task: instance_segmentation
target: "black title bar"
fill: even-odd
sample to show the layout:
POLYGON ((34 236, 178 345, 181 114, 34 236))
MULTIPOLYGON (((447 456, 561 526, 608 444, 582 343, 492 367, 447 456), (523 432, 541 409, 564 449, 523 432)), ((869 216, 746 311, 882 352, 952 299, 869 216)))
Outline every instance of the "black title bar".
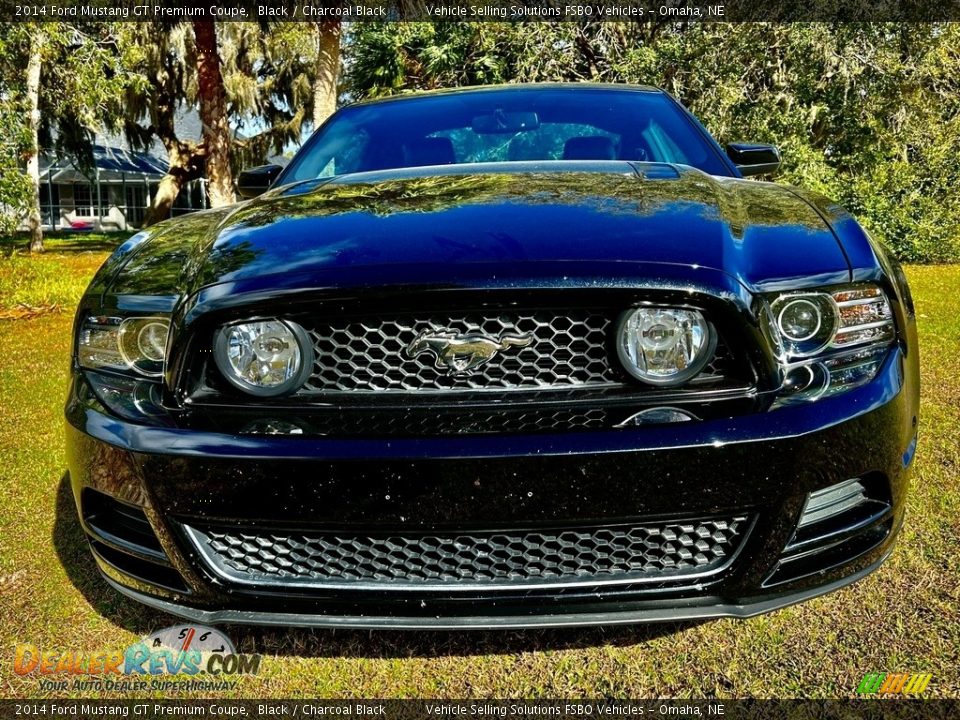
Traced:
POLYGON ((476 1, 447 0, 183 0, 174 3, 145 0, 61 0, 57 2, 32 2, 28 0, 0 0, 0 22, 127 21, 299 21, 314 22, 336 20, 348 22, 420 21, 451 22, 508 21, 586 22, 591 21, 677 22, 818 21, 886 21, 931 22, 960 20, 960 0, 715 0, 599 0, 595 2, 573 2, 569 0, 498 0, 476 1))
POLYGON ((960 707, 959 700, 692 700, 659 699, 637 700, 541 700, 537 701, 471 700, 319 700, 297 699, 233 700, 228 699, 142 700, 47 700, 0 700, 0 720, 31 718, 61 718, 66 720, 95 717, 156 718, 230 718, 234 720, 251 720, 270 717, 304 719, 399 720, 538 720, 562 718, 572 720, 645 720, 649 718, 733 720, 840 717, 930 720, 957 717, 960 707))

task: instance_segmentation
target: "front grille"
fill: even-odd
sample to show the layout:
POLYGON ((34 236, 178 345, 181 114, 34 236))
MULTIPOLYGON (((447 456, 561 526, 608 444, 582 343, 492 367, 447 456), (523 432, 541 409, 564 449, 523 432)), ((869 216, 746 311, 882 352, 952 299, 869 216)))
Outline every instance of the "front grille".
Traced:
MULTIPOLYGON (((398 393, 417 391, 486 391, 619 387, 624 380, 613 350, 611 335, 615 327, 616 312, 583 310, 533 310, 504 312, 493 315, 475 313, 412 315, 358 318, 307 324, 316 355, 314 372, 299 395, 338 392, 398 393), (405 350, 422 334, 447 333, 460 335, 481 335, 498 341, 506 337, 523 338, 526 346, 506 345, 489 360, 468 372, 452 373, 445 367, 438 368, 436 353, 428 350, 412 358, 405 350)), ((714 384, 723 379, 730 357, 722 342, 713 361, 691 384, 714 384)))
POLYGON ((315 371, 305 387, 306 392, 341 391, 394 392, 433 390, 500 390, 504 389, 616 385, 618 381, 608 360, 607 339, 611 321, 606 315, 585 311, 535 311, 487 316, 477 314, 461 314, 359 319, 347 322, 333 322, 313 326, 310 330, 316 353, 315 371), (447 331, 460 334, 480 333, 498 339, 506 336, 533 337, 527 347, 506 347, 469 374, 453 375, 435 366, 436 356, 428 351, 410 358, 404 350, 422 333, 440 333, 447 331))
POLYGON ((746 516, 732 518, 549 531, 499 532, 462 534, 386 535, 305 533, 187 528, 199 551, 215 571, 232 582, 258 585, 359 586, 368 585, 412 588, 489 586, 589 584, 679 579, 714 573, 727 565, 743 541, 749 525, 746 516))

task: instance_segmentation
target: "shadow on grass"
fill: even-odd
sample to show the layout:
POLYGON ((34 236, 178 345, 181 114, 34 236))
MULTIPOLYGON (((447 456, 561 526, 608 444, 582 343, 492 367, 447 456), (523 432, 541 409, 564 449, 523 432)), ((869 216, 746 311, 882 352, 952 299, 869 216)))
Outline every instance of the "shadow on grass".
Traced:
POLYGON ((497 655, 514 655, 522 653, 580 649, 609 646, 618 647, 634 646, 698 626, 706 621, 677 623, 646 624, 589 628, 563 628, 516 630, 459 630, 455 631, 425 630, 411 631, 296 629, 282 629, 230 626, 228 633, 240 651, 299 657, 382 659, 461 657, 497 655))
MULTIPOLYGON (((91 252, 111 252, 132 235, 136 231, 82 232, 59 231, 54 233, 45 233, 44 240, 45 252, 68 253, 91 252)), ((0 251, 4 254, 27 250, 29 245, 29 238, 26 233, 18 233, 11 236, 0 236, 0 251)))
MULTIPOLYGON (((230 625, 227 633, 240 651, 293 657, 386 659, 397 658, 462 657, 608 646, 626 646, 638 644, 700 625, 705 621, 584 628, 489 631, 430 631, 338 630, 291 628, 285 629, 230 625)), ((138 604, 114 591, 102 578, 91 555, 77 516, 69 476, 65 473, 58 488, 53 539, 57 553, 71 582, 83 595, 95 611, 118 626, 140 635, 185 621, 138 604)))
POLYGON ((128 233, 117 234, 116 239, 82 239, 58 241, 49 245, 48 251, 60 253, 97 252, 112 252, 129 237, 128 233))

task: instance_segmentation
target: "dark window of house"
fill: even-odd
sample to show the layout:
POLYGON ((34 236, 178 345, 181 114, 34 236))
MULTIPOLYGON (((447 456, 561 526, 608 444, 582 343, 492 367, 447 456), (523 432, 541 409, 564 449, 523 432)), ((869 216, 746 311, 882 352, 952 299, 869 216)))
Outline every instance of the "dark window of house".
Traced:
POLYGON ((140 185, 127 185, 125 197, 125 217, 128 224, 137 225, 142 224, 144 217, 144 212, 146 205, 146 197, 145 188, 140 185))
POLYGON ((51 185, 47 183, 41 183, 39 190, 40 205, 41 211, 42 223, 52 227, 55 223, 59 222, 60 214, 60 189, 58 185, 51 185))
POLYGON ((88 184, 73 184, 74 197, 75 215, 82 217, 91 217, 95 214, 93 208, 94 202, 92 191, 92 187, 88 184))

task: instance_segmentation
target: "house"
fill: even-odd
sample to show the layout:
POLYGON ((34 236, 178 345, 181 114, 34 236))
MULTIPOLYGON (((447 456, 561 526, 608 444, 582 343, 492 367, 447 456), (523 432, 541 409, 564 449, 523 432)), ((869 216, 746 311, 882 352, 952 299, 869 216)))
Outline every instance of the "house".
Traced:
MULTIPOLYGON (((109 230, 127 230, 140 227, 158 185, 168 169, 164 146, 156 138, 146 152, 132 150, 125 136, 114 134, 98 134, 92 148, 93 167, 84 172, 74 158, 42 153, 40 159, 40 199, 42 223, 46 229, 109 230)), ((185 184, 171 208, 171 217, 208 207, 205 177, 185 184)), ((202 125, 198 112, 191 108, 182 108, 174 119, 177 137, 199 140, 202 135, 202 125)), ((285 156, 270 157, 267 162, 284 165, 289 161, 285 156)), ((245 136, 235 129, 237 137, 241 139, 245 136)))
MULTIPOLYGON (((140 226, 155 191, 168 168, 167 161, 153 155, 105 145, 93 145, 93 167, 81 170, 72 158, 42 154, 40 160, 40 201, 42 222, 46 229, 65 229, 126 230, 140 226)), ((181 191, 171 211, 171 217, 207 207, 205 180, 201 179, 187 184, 181 191)))

